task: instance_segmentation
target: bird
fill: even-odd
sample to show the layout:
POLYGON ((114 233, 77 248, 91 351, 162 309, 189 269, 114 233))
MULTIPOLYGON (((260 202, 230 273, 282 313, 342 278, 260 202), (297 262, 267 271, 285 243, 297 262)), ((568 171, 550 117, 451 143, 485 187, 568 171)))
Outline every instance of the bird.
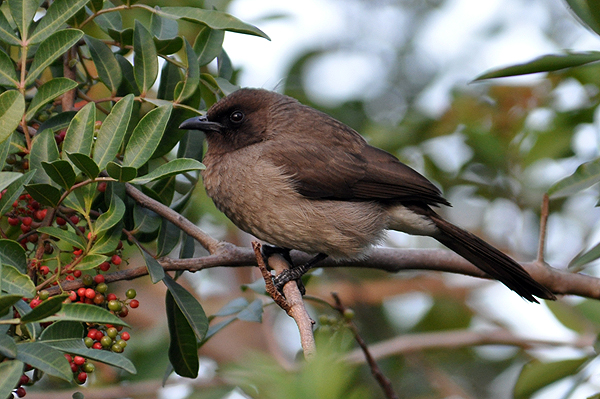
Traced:
POLYGON ((425 177, 384 150, 372 146, 355 130, 324 113, 301 103, 294 98, 269 90, 254 88, 241 88, 222 98, 208 109, 205 115, 187 119, 180 125, 180 129, 204 131, 208 147, 202 161, 206 167, 202 172, 203 182, 208 195, 219 209, 239 228, 267 243, 286 250, 293 249, 317 255, 302 268, 293 268, 301 271, 286 280, 294 279, 327 256, 340 261, 366 258, 371 248, 383 240, 388 229, 415 235, 432 237, 528 301, 538 303, 537 299, 556 299, 551 291, 533 279, 529 273, 513 259, 475 235, 454 225, 435 212, 433 208, 450 205, 438 188, 425 177))

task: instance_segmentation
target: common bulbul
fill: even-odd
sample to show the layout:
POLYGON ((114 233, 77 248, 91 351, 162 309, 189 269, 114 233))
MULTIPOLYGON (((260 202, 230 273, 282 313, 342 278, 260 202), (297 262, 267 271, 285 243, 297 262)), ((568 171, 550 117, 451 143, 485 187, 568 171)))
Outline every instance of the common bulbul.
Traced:
POLYGON ((205 116, 191 118, 181 124, 179 128, 204 131, 208 148, 203 160, 206 168, 202 173, 206 191, 219 209, 241 229, 275 246, 317 254, 316 260, 329 256, 339 260, 365 257, 372 246, 381 242, 387 229, 434 238, 527 300, 537 302, 535 298, 556 299, 549 290, 537 282, 513 259, 476 236, 450 223, 431 208, 450 204, 430 181, 389 153, 369 145, 363 137, 354 130, 324 113, 302 104, 293 98, 263 89, 239 89, 212 105, 205 116))

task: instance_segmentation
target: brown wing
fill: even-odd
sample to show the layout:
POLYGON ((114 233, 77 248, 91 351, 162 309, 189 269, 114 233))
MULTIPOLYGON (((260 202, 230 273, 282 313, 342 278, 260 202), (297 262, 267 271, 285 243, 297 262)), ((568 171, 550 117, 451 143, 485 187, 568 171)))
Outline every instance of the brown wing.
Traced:
POLYGON ((322 137, 298 137, 294 142, 273 140, 265 149, 264 155, 290 175, 298 192, 306 197, 318 199, 353 200, 415 201, 430 205, 449 204, 441 195, 440 191, 428 180, 416 171, 405 165, 392 155, 382 150, 368 145, 360 135, 348 127, 330 118, 326 129, 322 129, 318 134, 327 134, 327 140, 320 140, 322 137))

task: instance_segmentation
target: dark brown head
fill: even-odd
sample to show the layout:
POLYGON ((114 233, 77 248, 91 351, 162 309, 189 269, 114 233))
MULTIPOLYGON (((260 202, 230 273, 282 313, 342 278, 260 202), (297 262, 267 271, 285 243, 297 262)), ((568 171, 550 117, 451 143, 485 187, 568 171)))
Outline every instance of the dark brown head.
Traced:
POLYGON ((286 103, 298 103, 293 99, 271 91, 259 89, 241 89, 232 93, 215 104, 208 111, 206 116, 190 118, 180 125, 181 129, 199 130, 205 132, 211 151, 226 153, 266 140, 269 134, 268 127, 272 119, 272 110, 286 103))

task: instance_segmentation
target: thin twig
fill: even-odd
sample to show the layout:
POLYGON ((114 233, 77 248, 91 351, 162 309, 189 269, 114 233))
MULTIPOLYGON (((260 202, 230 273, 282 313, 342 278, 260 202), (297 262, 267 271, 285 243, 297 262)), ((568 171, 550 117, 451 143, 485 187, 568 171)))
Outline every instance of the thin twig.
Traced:
MULTIPOLYGON (((371 354, 367 345, 360 335, 357 326, 351 321, 347 321, 347 325, 353 334, 356 341, 360 347, 373 376, 381 387, 387 399, 398 399, 399 397, 394 390, 390 380, 384 374, 371 354)), ((343 317, 347 309, 342 303, 339 297, 336 293, 331 293, 332 297, 334 298, 335 304, 334 308, 339 311, 343 317)))
POLYGON ((253 240, 252 245, 256 258, 257 263, 263 277, 265 284, 266 291, 271 297, 279 307, 286 311, 286 313, 290 314, 290 306, 283 295, 279 292, 275 286, 274 286, 272 277, 265 264, 263 258, 261 251, 261 244, 253 240))
POLYGON ((547 222, 549 214, 549 197, 546 192, 543 197, 540 218, 539 244, 538 248, 537 261, 540 265, 544 265, 544 260, 545 242, 547 230, 547 222))

